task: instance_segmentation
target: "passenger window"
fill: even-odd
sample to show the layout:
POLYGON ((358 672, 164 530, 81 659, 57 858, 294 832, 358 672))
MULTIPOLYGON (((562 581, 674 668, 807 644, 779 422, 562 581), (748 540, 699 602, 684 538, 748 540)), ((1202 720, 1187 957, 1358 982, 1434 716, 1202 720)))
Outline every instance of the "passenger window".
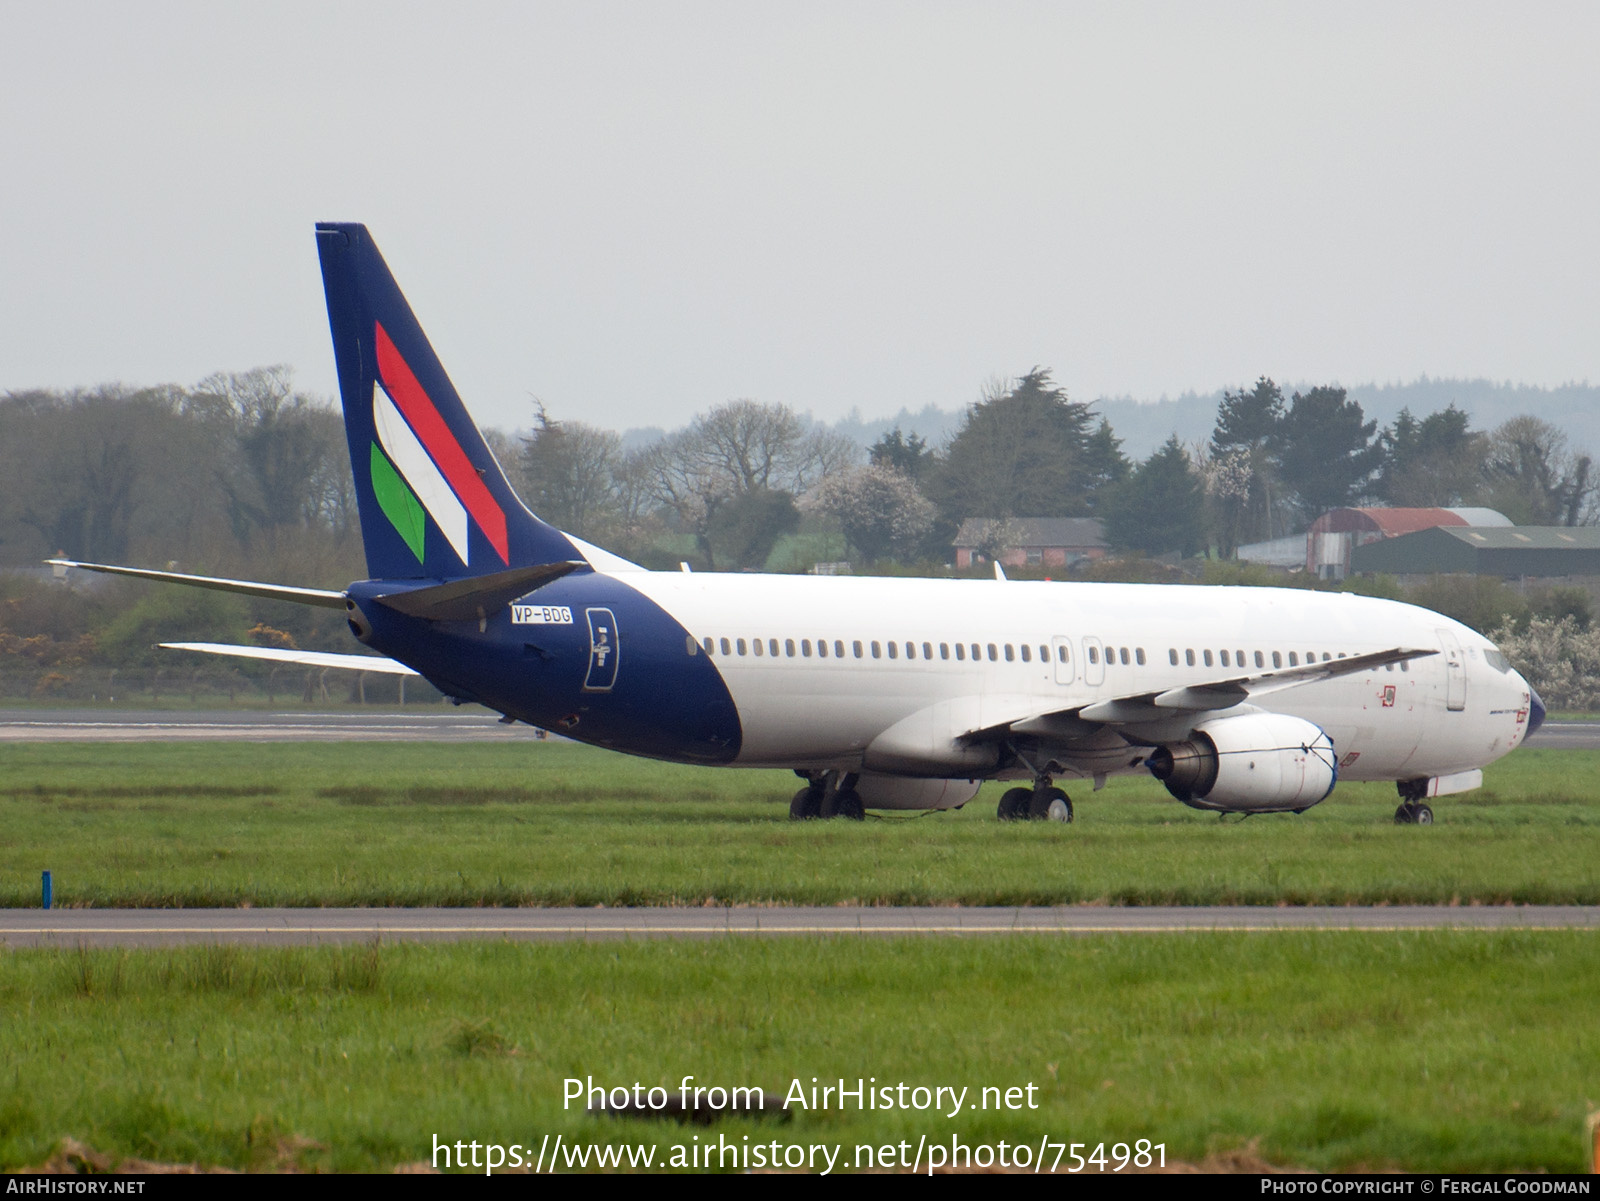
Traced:
POLYGON ((1299 661, 1297 652, 1289 652, 1288 657, 1288 663, 1290 667, 1298 666, 1299 661))
POLYGON ((738 656, 745 656, 747 653, 747 644, 745 639, 739 638, 736 642, 736 648, 738 656))
POLYGON ((1260 668, 1264 667, 1265 663, 1263 652, 1257 650, 1254 654, 1254 662, 1256 667, 1260 668))
POLYGON ((1321 657, 1323 661, 1329 661, 1333 658, 1329 653, 1323 652, 1321 657))
POLYGON ((1346 658, 1346 653, 1340 651, 1337 656, 1338 659, 1342 659, 1346 658))
MULTIPOLYGON (((845 656, 843 640, 835 640, 833 644, 835 657, 842 658, 845 656)), ((859 646, 857 654, 859 655, 859 646)))
POLYGON ((1196 665, 1196 659, 1194 649, 1186 649, 1185 654, 1186 665, 1192 667, 1196 665))
POLYGON ((876 659, 881 658, 881 647, 879 641, 873 640, 870 645, 872 658, 876 659))
POLYGON ((1211 650, 1207 649, 1203 651, 1204 665, 1208 667, 1213 666, 1213 655, 1211 650))
POLYGON ((826 658, 828 655, 828 645, 826 640, 817 640, 817 653, 819 658, 826 658))
POLYGON ((1227 667, 1231 665, 1230 660, 1229 651, 1224 649, 1219 652, 1221 666, 1227 667))
POLYGON ((948 660, 950 657, 950 649, 948 643, 940 642, 940 656, 942 660, 948 660))
POLYGON ((1031 661, 1031 649, 1028 644, 1021 644, 1020 649, 1021 660, 1026 663, 1031 661))
POLYGON ((905 642, 905 657, 909 660, 914 660, 916 657, 916 651, 915 644, 911 642, 905 642))
POLYGON ((980 661, 982 657, 980 645, 975 643, 970 646, 971 657, 974 662, 980 661))
POLYGON ((1070 662, 1070 649, 1066 644, 1062 644, 1058 649, 1058 660, 1063 663, 1070 662))
POLYGON ((1179 656, 1176 648, 1169 648, 1169 664, 1175 666, 1179 664, 1179 656))
POLYGON ((1272 664, 1275 669, 1283 667, 1281 652, 1275 650, 1272 654, 1272 664))
POLYGON ((955 646, 955 656, 958 661, 965 661, 965 648, 964 644, 957 643, 955 646))
POLYGON ((752 640, 752 650, 757 657, 762 656, 764 648, 762 640, 758 638, 752 640))
POLYGON ((1136 661, 1138 665, 1142 666, 1146 665, 1146 656, 1145 651, 1142 647, 1136 649, 1136 661))
POLYGON ((779 648, 777 639, 771 637, 768 642, 769 653, 771 657, 778 657, 779 653, 779 648))
POLYGON ((1088 650, 1088 659, 1091 664, 1096 664, 1099 662, 1098 655, 1098 648, 1091 645, 1088 650))
POLYGON ((723 655, 729 655, 731 652, 731 646, 728 638, 722 637, 720 640, 720 650, 723 655))
POLYGON ((796 652, 795 643, 793 639, 785 639, 785 652, 788 657, 794 657, 796 652))
POLYGON ((1039 662, 1049 662, 1050 657, 1048 645, 1040 644, 1039 649, 1039 662))
POLYGON ((933 657, 931 644, 925 641, 922 645, 922 655, 925 660, 931 660, 933 657))
POLYGON ((1014 649, 1013 644, 1008 643, 1004 645, 1004 657, 1007 662, 1011 662, 1015 661, 1014 649))
POLYGON ((1409 673, 1409 661, 1402 661, 1400 665, 1401 672, 1409 673))
POLYGON ((695 656, 700 652, 699 644, 696 642, 691 634, 686 637, 686 646, 687 654, 691 657, 695 656))
POLYGON ((852 644, 854 657, 859 659, 863 657, 863 646, 861 641, 855 640, 852 644))
POLYGON ((888 657, 892 660, 896 659, 898 654, 898 644, 892 641, 887 643, 888 657))
POLYGON ((1119 662, 1125 666, 1130 664, 1129 648, 1123 647, 1119 649, 1119 662))
POLYGON ((997 648, 996 644, 991 643, 987 645, 988 657, 991 662, 998 660, 997 648))
POLYGON ((1390 672, 1394 672, 1394 663, 1389 663, 1385 665, 1385 670, 1390 672))
POLYGON ((703 641, 703 645, 706 653, 709 655, 714 653, 714 645, 712 637, 706 637, 703 641))

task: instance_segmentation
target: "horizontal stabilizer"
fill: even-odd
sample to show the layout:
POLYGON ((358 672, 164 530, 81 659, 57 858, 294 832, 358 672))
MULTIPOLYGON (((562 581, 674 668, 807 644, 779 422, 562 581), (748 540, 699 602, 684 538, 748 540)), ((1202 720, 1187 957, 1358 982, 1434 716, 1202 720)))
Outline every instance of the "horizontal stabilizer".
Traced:
POLYGON ((163 648, 303 665, 312 667, 331 668, 404 676, 419 676, 418 672, 391 658, 378 656, 306 651, 201 642, 197 643, 163 643, 159 645, 163 648))
POLYGON ((81 562, 63 559, 48 559, 50 565, 139 578, 330 608, 345 609, 346 594, 341 591, 295 587, 187 574, 81 562))
POLYGON ((584 561, 562 561, 515 568, 490 574, 470 577, 442 584, 403 590, 378 595, 373 598, 389 608, 412 617, 441 621, 465 621, 482 619, 521 597, 551 583, 577 569, 588 567, 584 561))

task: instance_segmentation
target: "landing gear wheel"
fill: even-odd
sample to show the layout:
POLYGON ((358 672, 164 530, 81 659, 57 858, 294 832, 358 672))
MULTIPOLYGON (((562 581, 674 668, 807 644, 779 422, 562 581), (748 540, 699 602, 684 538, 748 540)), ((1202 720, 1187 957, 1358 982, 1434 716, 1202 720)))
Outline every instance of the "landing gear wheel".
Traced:
POLYGON ((1063 822, 1071 822, 1073 814, 1071 803, 1066 793, 1058 787, 1049 786, 1035 789, 1030 793, 1028 813, 1032 820, 1051 820, 1063 822))
POLYGON ((795 794, 790 804, 789 815, 791 820, 812 820, 821 816, 822 790, 808 787, 800 790, 795 794))
POLYGON ((1411 824, 1430 825, 1434 824, 1434 816, 1430 806, 1424 803, 1412 801, 1407 801, 1399 806, 1395 814, 1395 824, 1411 824))
POLYGON ((1000 800, 997 815, 1000 821, 1014 821, 1028 819, 1032 794, 1029 789, 1014 788, 1005 792, 1000 800))
POLYGON ((861 822, 865 818, 864 806, 858 793, 852 789, 843 789, 824 797, 822 803, 822 818, 842 818, 861 822))

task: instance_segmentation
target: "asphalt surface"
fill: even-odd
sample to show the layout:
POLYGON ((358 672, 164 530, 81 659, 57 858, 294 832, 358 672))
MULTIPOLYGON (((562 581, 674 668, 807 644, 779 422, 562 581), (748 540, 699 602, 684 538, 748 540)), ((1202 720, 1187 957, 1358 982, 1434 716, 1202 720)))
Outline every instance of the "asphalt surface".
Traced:
POLYGON ((535 941, 801 935, 941 935, 986 936, 1020 933, 1072 935, 1198 931, 1600 929, 1600 907, 1527 906, 1443 907, 1384 906, 1277 908, 1054 907, 1050 908, 868 908, 818 907, 695 909, 136 909, 0 910, 0 946, 131 947, 191 944, 300 945, 363 942, 421 942, 484 939, 535 941))
POLYGON ((419 706, 415 712, 270 712, 227 710, 212 711, 62 710, 0 710, 0 742, 92 741, 97 742, 207 741, 437 741, 441 742, 538 741, 540 732, 524 724, 503 724, 495 714, 476 707, 458 709, 441 706, 419 706))
MULTIPOLYGON (((502 724, 496 715, 475 707, 451 708, 419 705, 414 712, 365 713, 351 708, 334 712, 182 711, 87 709, 34 710, 0 709, 0 741, 178 741, 203 740, 274 741, 441 741, 448 742, 538 740, 538 732, 527 726, 502 724)), ((1558 749, 1600 749, 1600 722, 1547 721, 1526 745, 1558 749)))

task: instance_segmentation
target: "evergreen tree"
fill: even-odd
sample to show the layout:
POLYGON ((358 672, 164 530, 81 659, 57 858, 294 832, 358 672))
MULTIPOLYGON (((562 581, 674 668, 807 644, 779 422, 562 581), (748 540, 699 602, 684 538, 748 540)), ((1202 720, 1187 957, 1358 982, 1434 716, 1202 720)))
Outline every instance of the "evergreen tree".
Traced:
POLYGON ((1344 388, 1325 386, 1296 394, 1279 424, 1275 441, 1280 477, 1293 495, 1302 518, 1307 523, 1329 510, 1357 503, 1367 491, 1372 476, 1381 463, 1382 449, 1376 439, 1376 421, 1365 421, 1360 404, 1347 398, 1344 388))
POLYGON ((1108 419, 1102 417, 1099 425, 1085 442, 1081 477, 1087 493, 1087 506, 1092 513, 1099 513, 1111 489, 1126 480, 1132 468, 1129 461, 1121 450, 1122 440, 1115 436, 1108 419))
POLYGON ((1088 491, 1084 471, 1091 416, 1089 405, 1069 400, 1065 390, 1055 384, 1048 369, 1036 367, 1004 390, 994 387, 986 398, 969 409, 962 427, 953 440, 938 472, 929 480, 929 491, 947 519, 1084 515, 1089 510, 1088 491))
POLYGON ((1250 541, 1272 538, 1282 531, 1283 523, 1277 511, 1283 502, 1274 451, 1285 411, 1282 390, 1270 379, 1262 375, 1250 391, 1225 392, 1210 443, 1211 458, 1241 464, 1248 484, 1221 501, 1222 542, 1230 546, 1250 541))
POLYGON ((1204 541, 1203 485, 1182 445, 1174 434, 1123 482, 1108 493, 1103 509, 1105 536, 1112 545, 1154 554, 1177 552, 1186 557, 1199 553, 1204 541))
POLYGON ((1403 408, 1392 427, 1386 427, 1380 434, 1383 458, 1374 490, 1387 504, 1399 507, 1427 507, 1461 505, 1474 494, 1482 481, 1489 438, 1468 428, 1469 415, 1452 404, 1419 420, 1403 408))
POLYGON ((915 433, 905 436, 897 425, 892 432, 883 435, 868 449, 869 460, 872 465, 893 470, 913 481, 919 481, 934 459, 933 452, 929 449, 925 440, 915 433))

